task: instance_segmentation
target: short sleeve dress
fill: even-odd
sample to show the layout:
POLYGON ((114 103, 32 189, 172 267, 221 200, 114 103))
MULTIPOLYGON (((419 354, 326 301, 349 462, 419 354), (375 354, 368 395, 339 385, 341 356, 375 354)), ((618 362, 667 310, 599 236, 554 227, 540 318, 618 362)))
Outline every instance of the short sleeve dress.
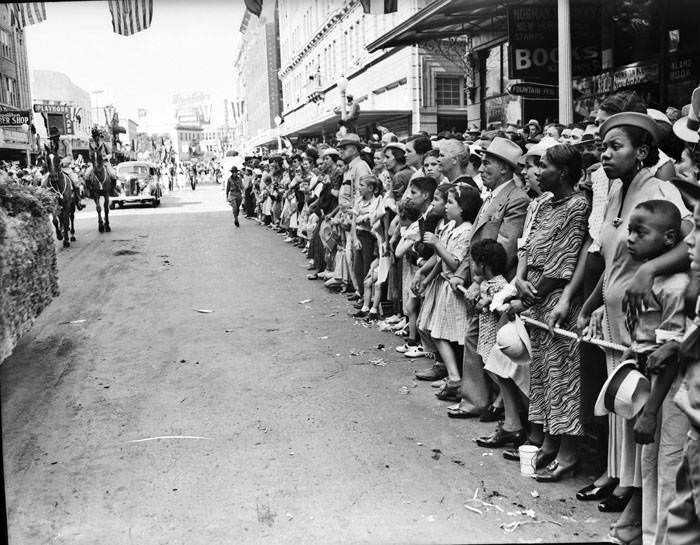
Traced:
MULTIPOLYGON (((467 327, 468 315, 466 303, 461 295, 454 292, 448 282, 443 282, 436 294, 435 303, 428 328, 431 337, 458 343, 460 345, 464 345, 467 327)), ((458 226, 451 228, 446 228, 441 238, 448 252, 461 262, 468 255, 472 223, 464 222, 458 226)), ((452 273, 443 262, 441 272, 451 275, 452 273)))
MULTIPOLYGON (((582 416, 580 355, 577 341, 557 335, 553 336, 548 331, 534 327, 528 329, 531 341, 532 352, 530 372, 530 392, 529 421, 543 425, 544 431, 553 435, 582 435, 584 431, 582 416)), ((536 286, 543 277, 570 281, 576 268, 579 253, 587 232, 587 224, 590 207, 586 197, 577 192, 563 198, 547 200, 540 206, 525 246, 527 253, 527 280, 536 286)), ((545 322, 547 317, 559 300, 563 289, 563 285, 535 303, 526 313, 533 318, 545 322)), ((572 330, 580 309, 580 302, 573 304, 562 327, 572 330)))
MULTIPOLYGON (((605 263, 605 269, 603 277, 603 295, 605 310, 603 325, 603 335, 606 340, 627 346, 631 345, 631 338, 625 324, 625 314, 622 308, 622 300, 631 280, 641 264, 630 257, 626 243, 630 216, 635 207, 642 202, 654 199, 668 200, 678 207, 682 218, 689 219, 692 215, 684 205, 680 192, 669 182, 654 178, 648 168, 643 168, 636 174, 625 193, 621 183, 614 184, 608 196, 608 202, 600 235, 601 250, 605 263)), ((633 423, 611 414, 609 421, 608 456, 608 472, 611 477, 619 478, 621 486, 641 487, 640 454, 642 450, 636 448, 633 435, 633 423)), ((608 374, 620 363, 621 352, 606 351, 608 374)))

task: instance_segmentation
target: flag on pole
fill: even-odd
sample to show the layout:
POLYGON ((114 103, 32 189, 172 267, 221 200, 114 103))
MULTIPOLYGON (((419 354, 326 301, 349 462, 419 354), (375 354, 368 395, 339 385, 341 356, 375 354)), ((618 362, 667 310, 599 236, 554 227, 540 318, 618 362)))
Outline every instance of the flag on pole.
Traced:
POLYGON ((113 31, 119 35, 129 36, 149 28, 151 24, 153 11, 153 0, 109 0, 108 3, 112 18, 113 31))
POLYGON ((365 14, 387 14, 397 12, 397 0, 360 0, 365 14))
POLYGON ((143 118, 147 117, 147 113, 148 113, 146 109, 139 108, 137 111, 137 114, 138 118, 143 118))
POLYGON ((46 19, 46 11, 44 2, 28 2, 26 3, 13 3, 11 7, 11 24, 17 28, 22 29, 26 26, 42 22, 46 19))
MULTIPOLYGON (((244 0, 245 5, 247 10, 259 18, 262 11, 263 4, 263 0, 244 0)), ((274 0, 270 0, 268 1, 274 2, 274 0)))

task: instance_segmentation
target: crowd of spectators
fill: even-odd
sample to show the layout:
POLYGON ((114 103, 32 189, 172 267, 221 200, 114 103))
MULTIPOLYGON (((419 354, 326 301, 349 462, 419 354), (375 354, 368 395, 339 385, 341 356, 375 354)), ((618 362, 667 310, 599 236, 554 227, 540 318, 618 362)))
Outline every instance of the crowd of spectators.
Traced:
POLYGON ((426 358, 427 364, 415 377, 434 386, 437 399, 448 402, 446 416, 496 423, 494 432, 475 440, 481 448, 500 449, 507 460, 519 461, 521 445, 536 446, 534 479, 545 484, 565 479, 581 468, 584 438, 596 435, 607 452, 601 476, 575 494, 580 501, 597 501, 600 511, 621 513, 609 536, 616 543, 700 543, 700 491, 697 485, 700 472, 700 369, 696 323, 697 275, 700 263, 695 234, 700 229, 698 124, 700 87, 686 109, 664 113, 648 109, 634 92, 611 95, 585 123, 566 126, 531 121, 524 127, 511 126, 481 131, 472 125, 464 135, 417 133, 401 142, 389 132, 367 144, 354 133, 339 134, 335 147, 323 144, 266 159, 248 158, 240 171, 234 167, 225 189, 237 220, 239 210, 300 248, 310 260, 308 280, 318 280, 355 303, 354 317, 403 337, 395 349, 409 358, 426 358))

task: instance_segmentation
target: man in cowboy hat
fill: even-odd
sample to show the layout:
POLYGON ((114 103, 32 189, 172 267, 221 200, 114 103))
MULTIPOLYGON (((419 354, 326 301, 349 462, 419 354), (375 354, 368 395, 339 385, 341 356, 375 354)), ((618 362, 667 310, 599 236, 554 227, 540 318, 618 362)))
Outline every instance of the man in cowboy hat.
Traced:
POLYGON ((227 200, 232 207, 234 219, 234 223, 236 227, 240 227, 238 216, 243 195, 243 183, 238 171, 238 167, 234 165, 230 170, 231 174, 228 179, 226 185, 226 196, 227 200))
POLYGON ((85 207, 80 197, 81 193, 80 183, 76 174, 72 168, 73 158, 72 147, 69 139, 61 137, 61 133, 57 127, 53 126, 49 130, 49 140, 52 148, 61 159, 61 170, 70 180, 74 190, 76 209, 81 210, 85 207))
MULTIPOLYGON (((371 171, 366 162, 361 159, 360 155, 363 145, 358 135, 353 133, 348 133, 339 141, 338 146, 342 158, 346 165, 346 170, 343 177, 343 186, 349 186, 350 193, 354 198, 360 178, 367 175, 371 175, 371 171)), ((351 201, 349 203, 351 207, 355 203, 351 201)))
MULTIPOLYGON (((514 171, 518 169, 522 151, 520 147, 509 139, 496 136, 485 151, 479 171, 484 185, 491 192, 485 199, 472 229, 470 245, 485 239, 497 240, 503 247, 507 254, 506 278, 510 280, 514 277, 517 265, 517 241, 522 233, 528 205, 530 201, 525 192, 516 185, 514 179, 514 171)), ((502 409, 490 405, 491 400, 489 383, 481 356, 477 353, 478 331, 478 314, 474 313, 468 324, 464 348, 463 375, 461 391, 462 399, 459 407, 448 412, 448 415, 460 418, 480 416, 482 421, 494 421, 501 417, 502 409)), ((458 268, 450 282, 454 288, 464 283, 471 285, 471 258, 467 257, 458 268)))

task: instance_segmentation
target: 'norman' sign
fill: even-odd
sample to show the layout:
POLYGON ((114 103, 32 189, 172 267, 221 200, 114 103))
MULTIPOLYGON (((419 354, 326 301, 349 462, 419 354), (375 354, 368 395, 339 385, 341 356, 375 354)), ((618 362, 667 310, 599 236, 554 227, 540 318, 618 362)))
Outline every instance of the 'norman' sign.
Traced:
MULTIPOLYGON (((558 65, 557 28, 557 7, 554 3, 543 5, 508 5, 509 67, 509 78, 550 83, 555 83, 558 65)), ((600 42, 600 5, 591 3, 571 3, 571 14, 572 73, 574 77, 588 76, 601 72, 602 60, 600 42)))

